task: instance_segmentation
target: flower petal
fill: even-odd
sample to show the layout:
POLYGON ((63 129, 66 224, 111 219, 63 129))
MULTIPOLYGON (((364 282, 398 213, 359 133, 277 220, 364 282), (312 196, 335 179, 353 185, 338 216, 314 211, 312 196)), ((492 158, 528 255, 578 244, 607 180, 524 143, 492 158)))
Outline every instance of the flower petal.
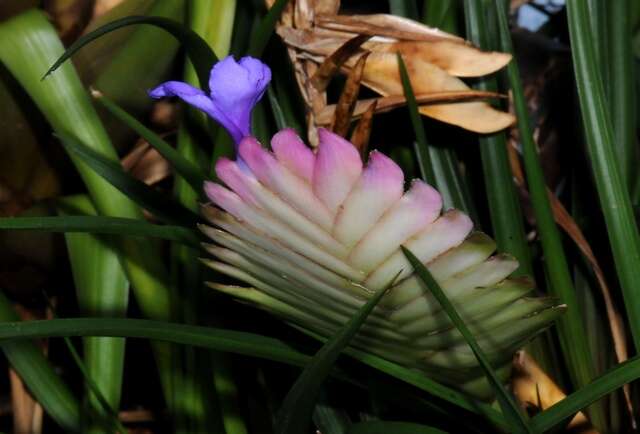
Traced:
POLYGON ((362 172, 362 163, 359 153, 352 144, 341 137, 324 129, 318 129, 319 143, 313 175, 313 192, 335 214, 339 207, 344 201, 362 172))
POLYGON ((197 108, 216 120, 225 128, 226 128, 236 143, 240 141, 244 136, 249 134, 244 134, 232 120, 203 91, 186 83, 177 81, 170 81, 160 85, 153 89, 147 93, 153 98, 158 98, 176 96, 180 98, 187 103, 197 108))
POLYGON ((315 160, 315 156, 309 147, 307 147, 293 129, 286 128, 280 131, 274 135, 271 141, 271 145, 276 157, 285 167, 298 176, 310 183, 312 182, 315 160))
POLYGON ((239 137, 234 137, 237 144, 242 138, 250 135, 251 110, 262 96, 271 78, 271 72, 269 68, 257 59, 249 57, 244 57, 238 63, 232 56, 228 56, 214 65, 210 73, 209 85, 211 98, 216 107, 221 111, 240 133, 239 137))
POLYGON ((377 151, 373 151, 370 155, 368 164, 342 205, 336 219, 333 233, 336 239, 349 248, 356 244, 376 223, 388 208, 402 197, 404 190, 404 174, 398 165, 389 158, 377 151))

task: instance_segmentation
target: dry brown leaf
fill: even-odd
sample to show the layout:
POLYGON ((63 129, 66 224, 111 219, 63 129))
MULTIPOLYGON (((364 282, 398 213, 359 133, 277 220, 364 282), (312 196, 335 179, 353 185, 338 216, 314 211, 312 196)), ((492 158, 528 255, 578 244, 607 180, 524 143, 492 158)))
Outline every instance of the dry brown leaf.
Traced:
MULTIPOLYGON (((489 133, 504 129, 512 125, 515 119, 511 114, 497 110, 483 102, 466 102, 423 106, 419 108, 420 113, 444 122, 459 126, 471 131, 482 133, 489 133)), ((414 57, 408 57, 405 61, 414 92, 417 94, 446 91, 470 91, 469 87, 460 80, 448 74, 444 70, 430 63, 414 57)), ((369 58, 366 65, 363 79, 363 83, 384 96, 404 94, 399 74, 396 55, 389 53, 373 53, 369 58)))
MULTIPOLYGON (((499 93, 471 90, 467 91, 436 92, 424 94, 419 94, 415 95, 418 104, 440 104, 448 102, 460 102, 478 100, 492 98, 504 98, 505 96, 499 93)), ((357 101, 352 117, 357 120, 368 109, 372 102, 376 102, 375 114, 388 112, 392 110, 406 105, 406 99, 403 94, 385 97, 370 98, 357 101)), ((325 107, 316 117, 316 122, 321 126, 330 124, 333 118, 336 108, 336 104, 332 104, 325 107)))
POLYGON ((171 166, 161 155, 156 149, 151 147, 145 140, 139 140, 134 147, 121 161, 124 170, 129 172, 136 178, 149 185, 152 185, 168 177, 171 173, 171 166))
POLYGON ((317 26, 328 29, 359 34, 365 34, 373 36, 385 36, 402 40, 425 41, 435 41, 448 40, 464 44, 466 42, 462 38, 442 31, 438 29, 429 27, 412 20, 402 17, 386 14, 372 14, 368 15, 318 15, 317 26))
MULTIPOLYGON (((362 43, 362 49, 368 51, 396 54, 399 50, 405 59, 415 57, 434 64, 452 75, 460 77, 479 77, 497 71, 506 65, 512 58, 511 54, 498 52, 484 52, 468 44, 462 44, 448 40, 436 41, 401 41, 377 38, 362 43)), ((309 58, 317 62, 324 62, 325 57, 330 56, 349 40, 353 38, 353 33, 327 32, 320 29, 297 29, 286 27, 280 27, 278 33, 288 45, 295 47, 304 52, 310 54, 309 58)), ((359 54, 353 50, 350 65, 354 64, 359 54)))
POLYGON ((59 34, 62 40, 68 43, 78 37, 89 22, 92 16, 95 2, 86 0, 46 0, 42 3, 44 8, 52 19, 59 34))
POLYGON ((340 8, 340 0, 315 0, 315 10, 318 15, 336 15, 340 8))
POLYGON ((376 108, 377 100, 373 100, 360 119, 350 138, 351 143, 356 147, 364 160, 367 152, 372 126, 373 118, 376 108))
POLYGON ((358 96, 363 73, 369 53, 364 53, 359 59, 355 67, 351 71, 340 96, 335 110, 331 129, 337 134, 346 138, 352 118, 355 106, 358 96))
MULTIPOLYGON (((287 45, 287 51, 294 67, 295 77, 307 108, 308 138, 313 147, 317 144, 317 126, 329 124, 336 108, 328 108, 325 90, 338 65, 344 62, 340 72, 348 75, 364 52, 371 52, 364 69, 362 84, 385 97, 400 96, 404 94, 398 71, 396 53, 401 52, 405 58, 416 94, 452 92, 470 92, 469 88, 457 77, 481 76, 499 69, 511 60, 511 56, 505 53, 483 52, 458 37, 405 18, 383 14, 361 15, 335 15, 340 6, 338 1, 291 0, 276 28, 277 32, 287 45), (355 44, 344 45, 358 35, 366 35, 372 37, 357 49, 355 44)), ((514 120, 512 115, 495 109, 485 102, 477 101, 454 102, 419 107, 422 114, 479 133, 495 132, 511 125, 514 120)), ((356 113, 361 114, 371 102, 367 100, 365 104, 356 103, 356 113)), ((375 112, 387 109, 380 99, 375 112)), ((268 6, 273 0, 265 0, 268 6)))
MULTIPOLYGON (((316 88, 319 92, 325 91, 330 81, 339 71, 342 66, 359 48, 371 36, 363 35, 358 35, 348 40, 326 58, 318 68, 314 75, 310 78, 309 83, 316 88)), ((357 60, 359 61, 362 59, 362 55, 357 60)))
MULTIPOLYGON (((512 385, 513 392, 518 401, 526 406, 530 406, 540 410, 544 410, 559 402, 567 396, 546 374, 537 364, 534 359, 524 351, 518 351, 513 358, 512 385)), ((591 425, 584 413, 578 412, 569 423, 567 427, 576 433, 583 434, 599 434, 591 425)))
MULTIPOLYGON (((9 374, 11 389, 11 396, 13 415, 13 432, 16 434, 40 434, 42 431, 43 418, 44 414, 42 406, 34 399, 18 374, 10 367, 9 374)), ((19 305, 16 305, 16 311, 22 320, 51 319, 26 309, 19 305)), ((41 346, 46 355, 47 350, 46 343, 43 342, 41 346)))

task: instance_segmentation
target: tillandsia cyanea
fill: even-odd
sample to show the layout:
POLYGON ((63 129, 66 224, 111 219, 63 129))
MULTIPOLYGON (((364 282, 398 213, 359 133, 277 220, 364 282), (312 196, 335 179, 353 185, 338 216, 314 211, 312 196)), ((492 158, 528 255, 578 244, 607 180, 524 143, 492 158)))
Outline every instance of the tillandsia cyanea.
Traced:
POLYGON ((226 57, 211 70, 210 95, 183 83, 168 82, 149 92, 154 97, 177 96, 212 116, 228 129, 236 143, 237 160, 219 159, 214 169, 225 186, 207 181, 203 187, 212 204, 203 205, 202 212, 213 226, 201 225, 201 230, 215 242, 204 246, 216 259, 204 261, 209 267, 251 286, 241 287, 210 281, 210 287, 259 306, 302 329, 328 337, 345 324, 375 291, 385 286, 399 271, 399 275, 352 343, 356 347, 411 368, 420 369, 442 382, 452 384, 484 399, 492 395, 472 351, 431 294, 420 283, 399 247, 403 244, 424 263, 446 292, 503 378, 507 378, 512 353, 535 334, 549 325, 564 310, 550 297, 529 297, 534 288, 530 278, 509 278, 519 263, 510 256, 495 253, 495 242, 485 234, 473 231, 471 218, 455 209, 442 212, 442 197, 433 187, 414 179, 405 193, 405 176, 397 164, 380 152, 372 151, 365 166, 353 144, 327 130, 320 128, 317 152, 310 150, 291 128, 280 131, 271 140, 272 153, 250 135, 250 113, 270 82, 270 68, 255 59, 226 57))

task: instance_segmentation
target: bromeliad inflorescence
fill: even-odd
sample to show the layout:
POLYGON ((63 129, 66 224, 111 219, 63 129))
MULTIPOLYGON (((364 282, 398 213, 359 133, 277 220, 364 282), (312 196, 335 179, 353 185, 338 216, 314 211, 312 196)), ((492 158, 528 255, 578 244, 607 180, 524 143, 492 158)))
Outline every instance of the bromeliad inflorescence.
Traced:
POLYGON ((214 269, 251 286, 241 287, 214 282, 208 284, 213 288, 252 303, 305 330, 328 337, 337 331, 375 291, 386 285, 400 271, 399 278, 374 311, 353 342, 355 347, 430 374, 440 381, 453 384, 481 398, 491 395, 474 355, 436 300, 421 285, 399 247, 403 244, 423 262, 438 281, 501 374, 506 378, 512 353, 536 333, 549 325, 563 310, 551 298, 527 297, 534 289, 531 279, 508 277, 519 265, 514 258, 494 253, 495 243, 487 235, 473 231, 473 224, 467 215, 455 209, 442 213, 442 198, 434 188, 419 180, 412 181, 408 191, 404 192, 404 174, 397 164, 380 152, 372 151, 365 166, 355 148, 349 142, 325 129, 319 129, 319 145, 315 153, 290 129, 281 130, 271 139, 272 152, 265 149, 249 132, 251 110, 262 95, 270 79, 269 67, 248 56, 237 62, 230 56, 212 67, 209 95, 184 83, 168 82, 150 92, 153 97, 176 95, 212 116, 227 128, 237 143, 237 160, 219 159, 214 170, 225 186, 208 181, 203 188, 214 205, 204 205, 202 212, 213 226, 200 227, 214 242, 205 247, 216 259, 204 261, 214 269))

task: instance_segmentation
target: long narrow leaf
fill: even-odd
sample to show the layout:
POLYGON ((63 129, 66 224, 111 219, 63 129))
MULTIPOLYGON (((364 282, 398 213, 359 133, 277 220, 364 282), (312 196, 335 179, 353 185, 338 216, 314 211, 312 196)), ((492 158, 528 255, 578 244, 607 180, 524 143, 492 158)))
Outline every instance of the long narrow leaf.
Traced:
POLYGON ((250 56, 261 57, 262 54, 274 31, 275 25, 283 11, 289 0, 276 0, 258 26, 251 39, 248 52, 250 56))
POLYGON ((43 77, 44 79, 57 69, 76 52, 85 45, 105 34, 123 27, 134 25, 143 24, 155 26, 169 32, 179 40, 183 46, 188 47, 187 51, 193 63, 198 75, 202 89, 208 90, 208 86, 209 72, 212 65, 217 62, 217 58, 214 52, 202 38, 190 29, 180 23, 165 17, 130 16, 114 21, 99 28, 80 38, 67 49, 62 56, 57 59, 46 72, 43 77))
POLYGON ((411 121, 413 126, 417 141, 416 150, 420 172, 423 180, 432 185, 436 185, 436 181, 427 147, 428 147, 426 136, 422 119, 418 111, 418 106, 406 67, 405 63, 399 51, 397 55, 399 69, 403 87, 404 93, 406 99, 411 121))
POLYGON ((495 391, 503 413, 506 419, 511 426, 513 432, 524 433, 532 432, 527 422, 516 404, 508 393, 495 373, 489 361, 460 316, 439 285, 424 265, 409 250, 402 246, 402 251, 413 267, 418 277, 431 292, 448 315, 455 326, 465 339, 475 355, 489 382, 495 391))
MULTIPOLYGON (((129 300, 129 283, 121 263, 114 240, 107 237, 94 234, 67 232, 65 236, 79 307, 85 315, 100 316, 125 316, 129 300)), ((125 353, 125 340, 120 338, 101 338, 84 338, 84 364, 80 359, 78 365, 85 378, 85 382, 92 392, 90 401, 99 412, 104 405, 99 405, 104 401, 108 408, 117 410, 120 405, 125 353)), ((66 218, 65 214, 71 207, 76 212, 86 214, 88 218, 98 218, 94 206, 86 195, 66 197, 59 202, 58 212, 64 215, 60 219, 66 218)), ((75 349, 70 343, 66 343, 74 359, 76 359, 75 349)), ((134 219, 134 223, 145 223, 134 219)))
POLYGON ((285 398, 276 418, 275 427, 276 434, 295 434, 307 431, 310 424, 313 411, 322 384, 330 372, 340 354, 359 330, 363 323, 385 293, 390 285, 387 285, 370 298, 358 311, 351 320, 328 341, 315 356, 299 377, 285 398))
POLYGON ((159 193, 140 181, 125 173, 120 165, 102 156, 68 133, 57 133, 67 151, 77 156, 97 173, 119 190, 144 208, 148 210, 158 217, 170 222, 184 224, 188 226, 194 226, 200 219, 198 215, 166 196, 159 193))
POLYGON ((616 160, 611 119, 606 110, 603 83, 598 75, 593 45, 590 32, 588 11, 585 2, 569 0, 567 4, 568 21, 572 46, 572 53, 581 110, 591 164, 600 201, 603 211, 610 242, 632 334, 636 350, 640 349, 640 298, 637 293, 640 286, 640 239, 628 190, 624 183, 616 160))
POLYGON ((42 320, 23 322, 0 322, 0 342, 48 337, 99 336, 142 338, 196 346, 272 360, 301 366, 307 363, 311 358, 298 352, 279 340, 255 334, 222 329, 149 320, 116 318, 75 318, 69 319, 42 320))
POLYGON ((11 230, 30 230, 48 232, 61 232, 66 233, 75 232, 122 235, 140 237, 150 237, 168 240, 195 247, 199 246, 200 239, 195 231, 181 226, 157 225, 134 219, 115 217, 93 216, 76 216, 69 215, 56 217, 20 217, 0 218, 0 229, 11 230))

